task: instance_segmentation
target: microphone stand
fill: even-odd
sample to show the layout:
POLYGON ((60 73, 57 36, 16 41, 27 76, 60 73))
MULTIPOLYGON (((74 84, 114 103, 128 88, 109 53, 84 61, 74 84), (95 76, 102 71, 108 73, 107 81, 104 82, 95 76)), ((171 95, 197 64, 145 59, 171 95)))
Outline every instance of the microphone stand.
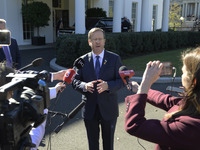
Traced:
POLYGON ((81 108, 85 105, 86 101, 82 101, 81 103, 68 114, 58 113, 60 112, 49 111, 49 112, 54 114, 57 115, 57 114, 60 115, 64 116, 63 121, 60 125, 58 125, 54 131, 56 133, 58 133, 62 128, 64 124, 65 124, 77 114, 81 108))

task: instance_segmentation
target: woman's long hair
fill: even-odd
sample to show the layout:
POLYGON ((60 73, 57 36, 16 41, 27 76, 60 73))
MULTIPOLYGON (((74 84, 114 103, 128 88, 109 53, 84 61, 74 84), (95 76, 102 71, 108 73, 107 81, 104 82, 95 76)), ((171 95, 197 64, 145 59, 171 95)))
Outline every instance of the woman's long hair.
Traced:
POLYGON ((173 119, 180 116, 195 116, 200 114, 200 47, 197 48, 191 51, 187 51, 182 54, 182 57, 183 65, 185 65, 187 73, 188 83, 189 81, 189 86, 186 90, 186 95, 184 99, 184 101, 177 112, 174 112, 170 114, 167 114, 165 117, 169 119, 173 119))

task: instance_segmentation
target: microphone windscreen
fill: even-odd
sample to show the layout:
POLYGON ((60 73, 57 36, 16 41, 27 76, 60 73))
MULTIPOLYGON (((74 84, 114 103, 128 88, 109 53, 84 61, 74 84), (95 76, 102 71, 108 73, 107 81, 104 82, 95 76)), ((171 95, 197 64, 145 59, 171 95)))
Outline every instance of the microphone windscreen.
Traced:
POLYGON ((73 66, 74 66, 79 69, 81 69, 84 65, 85 62, 84 61, 82 58, 78 58, 74 61, 73 66))
POLYGON ((119 74, 125 84, 127 84, 127 80, 129 79, 135 74, 133 70, 128 70, 126 66, 121 66, 119 69, 119 74))
POLYGON ((67 84, 70 84, 73 80, 76 74, 75 70, 73 69, 68 69, 65 74, 63 78, 63 82, 67 82, 67 84))
POLYGON ((126 66, 121 66, 119 69, 119 71, 123 71, 128 70, 126 66))
POLYGON ((34 67, 38 66, 42 64, 43 60, 42 58, 38 58, 32 61, 33 68, 34 67))

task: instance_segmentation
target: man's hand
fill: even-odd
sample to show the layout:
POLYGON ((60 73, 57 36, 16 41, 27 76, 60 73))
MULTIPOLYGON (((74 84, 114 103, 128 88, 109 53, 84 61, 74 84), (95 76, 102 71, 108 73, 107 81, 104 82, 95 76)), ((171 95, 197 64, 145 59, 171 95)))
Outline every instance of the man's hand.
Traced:
POLYGON ((60 91, 61 89, 61 93, 64 89, 65 87, 66 89, 66 85, 61 82, 57 83, 55 87, 56 89, 57 94, 59 90, 60 91))
POLYGON ((96 81, 93 81, 89 82, 85 84, 85 88, 88 92, 93 93, 94 89, 94 83, 98 82, 96 81))
MULTIPOLYGON (((131 85, 132 91, 132 92, 137 93, 139 86, 139 84, 138 83, 134 81, 130 81, 129 84, 131 85)), ((127 85, 128 90, 129 88, 129 86, 127 85)))
POLYGON ((54 72, 52 73, 53 77, 53 80, 63 80, 63 78, 66 72, 66 70, 60 70, 62 71, 54 72))
POLYGON ((100 79, 101 80, 96 80, 101 83, 96 84, 98 85, 97 86, 98 93, 101 93, 107 90, 108 90, 108 86, 107 82, 100 79))

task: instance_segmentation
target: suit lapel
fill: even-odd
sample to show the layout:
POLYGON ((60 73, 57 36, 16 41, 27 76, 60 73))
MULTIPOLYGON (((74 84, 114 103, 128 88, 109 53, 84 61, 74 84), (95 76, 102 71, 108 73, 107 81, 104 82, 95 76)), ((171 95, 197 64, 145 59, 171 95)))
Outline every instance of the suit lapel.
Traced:
POLYGON ((103 75, 103 73, 107 65, 108 58, 108 54, 106 50, 104 50, 104 57, 102 63, 102 65, 100 69, 100 70, 99 76, 100 80, 103 75))

